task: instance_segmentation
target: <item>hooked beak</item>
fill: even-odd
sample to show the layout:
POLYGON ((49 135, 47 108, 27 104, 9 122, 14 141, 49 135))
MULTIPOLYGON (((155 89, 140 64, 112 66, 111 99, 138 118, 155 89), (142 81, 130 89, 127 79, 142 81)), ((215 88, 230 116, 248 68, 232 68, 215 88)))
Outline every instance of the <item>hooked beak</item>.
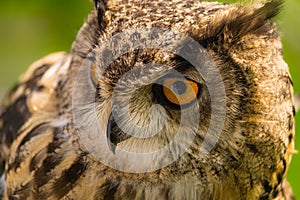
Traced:
POLYGON ((113 117, 113 114, 111 113, 108 120, 107 127, 106 135, 107 137, 107 143, 110 150, 114 155, 115 153, 115 151, 117 143, 117 139, 113 133, 112 130, 113 128, 116 124, 113 117))
POLYGON ((110 150, 113 154, 115 154, 117 145, 121 142, 129 138, 130 136, 123 132, 119 127, 114 118, 113 113, 111 113, 108 120, 107 127, 106 135, 107 139, 107 143, 110 150))

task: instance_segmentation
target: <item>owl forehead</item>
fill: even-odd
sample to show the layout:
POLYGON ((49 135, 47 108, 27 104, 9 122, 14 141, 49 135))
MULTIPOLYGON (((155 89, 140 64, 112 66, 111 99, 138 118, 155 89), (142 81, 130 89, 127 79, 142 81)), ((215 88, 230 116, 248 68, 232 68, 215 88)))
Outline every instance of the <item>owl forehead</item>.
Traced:
MULTIPOLYGON (((105 70, 103 76, 112 83, 117 83, 121 77, 125 76, 124 80, 127 82, 129 81, 133 83, 142 81, 156 80, 160 77, 164 75, 173 73, 180 74, 184 76, 186 73, 193 74, 192 72, 197 71, 187 61, 181 58, 170 52, 160 50, 156 49, 149 49, 145 48, 129 52, 123 55, 112 62, 105 70)), ((101 65, 96 65, 101 68, 101 65)))
POLYGON ((144 28, 150 28, 155 27, 179 30, 184 34, 188 34, 191 32, 197 32, 199 36, 206 28, 205 24, 207 24, 214 15, 216 13, 223 10, 228 11, 236 6, 227 3, 209 2, 203 2, 191 0, 183 1, 174 0, 168 1, 161 0, 157 1, 123 0, 114 0, 112 1, 108 1, 108 8, 105 14, 108 25, 105 32, 106 32, 104 39, 112 35, 116 32, 129 29, 144 28), (203 24, 200 28, 199 24, 203 24))

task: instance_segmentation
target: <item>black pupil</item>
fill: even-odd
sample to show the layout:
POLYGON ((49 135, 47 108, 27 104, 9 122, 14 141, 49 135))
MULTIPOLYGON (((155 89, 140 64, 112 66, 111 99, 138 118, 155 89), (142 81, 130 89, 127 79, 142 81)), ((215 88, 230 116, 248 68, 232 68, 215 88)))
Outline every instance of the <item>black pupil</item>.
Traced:
POLYGON ((171 90, 172 88, 172 90, 175 94, 180 95, 184 93, 185 93, 187 88, 186 89, 186 84, 184 82, 180 81, 176 81, 172 86, 171 90))

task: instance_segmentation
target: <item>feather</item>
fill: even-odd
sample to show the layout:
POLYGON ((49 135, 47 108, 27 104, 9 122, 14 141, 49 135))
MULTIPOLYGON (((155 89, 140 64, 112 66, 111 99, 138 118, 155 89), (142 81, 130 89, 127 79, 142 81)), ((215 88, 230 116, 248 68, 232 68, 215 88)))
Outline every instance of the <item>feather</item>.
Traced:
POLYGON ((295 103, 296 113, 300 108, 300 93, 296 94, 298 95, 295 95, 294 99, 295 103))

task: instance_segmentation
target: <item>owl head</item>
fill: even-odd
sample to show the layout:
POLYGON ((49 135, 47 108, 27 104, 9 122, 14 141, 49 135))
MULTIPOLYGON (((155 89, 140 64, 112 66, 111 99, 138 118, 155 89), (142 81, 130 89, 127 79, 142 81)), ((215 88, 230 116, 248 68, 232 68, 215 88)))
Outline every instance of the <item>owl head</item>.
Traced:
POLYGON ((74 120, 83 146, 104 164, 123 172, 134 173, 154 173, 158 171, 165 177, 177 179, 187 173, 207 178, 201 180, 202 184, 221 179, 235 180, 250 178, 261 183, 260 188, 266 187, 262 184, 275 173, 279 175, 274 180, 273 187, 285 173, 291 155, 285 150, 293 145, 291 136, 293 127, 290 126, 293 116, 292 88, 287 65, 283 60, 280 39, 272 18, 277 15, 282 5, 281 0, 276 0, 245 5, 194 1, 125 1, 119 0, 95 1, 95 7, 77 37, 72 49, 73 58, 72 62, 73 66, 72 77, 74 84, 72 96, 74 120))

